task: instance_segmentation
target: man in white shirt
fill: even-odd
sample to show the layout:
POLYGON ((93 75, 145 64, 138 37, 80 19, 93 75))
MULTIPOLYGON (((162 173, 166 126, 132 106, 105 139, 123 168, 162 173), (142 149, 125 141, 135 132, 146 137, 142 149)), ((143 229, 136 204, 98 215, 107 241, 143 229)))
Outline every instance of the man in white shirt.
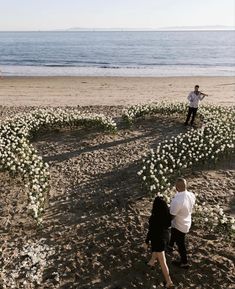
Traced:
POLYGON ((185 237, 189 230, 191 226, 191 216, 194 204, 195 204, 195 195, 191 192, 187 191, 187 185, 186 180, 182 178, 178 178, 176 182, 176 188, 177 192, 175 196, 172 200, 170 206, 170 213, 173 217, 171 227, 171 238, 169 244, 169 248, 173 250, 174 243, 176 243, 178 247, 180 256, 181 258, 180 262, 173 261, 172 263, 179 266, 183 268, 187 268, 189 267, 188 263, 187 254, 185 243, 185 237))
POLYGON ((192 118, 190 124, 192 126, 194 122, 195 117, 197 112, 199 101, 203 100, 204 97, 209 95, 203 93, 198 90, 199 89, 199 85, 196 85, 194 89, 194 91, 190 92, 190 94, 188 96, 189 105, 187 119, 186 117, 185 125, 188 125, 190 118, 192 114, 192 118))

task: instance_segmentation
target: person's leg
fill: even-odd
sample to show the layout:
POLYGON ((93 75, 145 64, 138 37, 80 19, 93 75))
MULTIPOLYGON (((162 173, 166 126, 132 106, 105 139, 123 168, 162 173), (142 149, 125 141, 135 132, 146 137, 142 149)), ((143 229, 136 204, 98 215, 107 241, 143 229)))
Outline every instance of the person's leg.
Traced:
POLYGON ((160 252, 157 252, 157 257, 161 267, 162 273, 165 279, 166 283, 166 287, 169 288, 173 285, 173 283, 169 274, 169 270, 166 262, 165 253, 164 251, 160 252))
POLYGON ((179 252, 181 259, 181 263, 183 264, 187 264, 188 262, 187 256, 187 252, 185 242, 185 238, 186 234, 181 232, 180 231, 176 229, 176 243, 178 247, 179 252))
POLYGON ((188 107, 188 111, 187 118, 186 117, 185 125, 188 125, 188 123, 190 119, 192 112, 192 108, 190 107, 188 107))
POLYGON ((193 125, 195 117, 196 117, 197 109, 198 108, 192 108, 192 116, 191 123, 189 124, 193 125))
POLYGON ((157 261, 157 252, 152 252, 151 258, 148 263, 149 266, 154 266, 157 261))
POLYGON ((174 245, 176 241, 176 233, 175 228, 171 228, 171 233, 170 240, 168 246, 169 250, 173 250, 174 245))

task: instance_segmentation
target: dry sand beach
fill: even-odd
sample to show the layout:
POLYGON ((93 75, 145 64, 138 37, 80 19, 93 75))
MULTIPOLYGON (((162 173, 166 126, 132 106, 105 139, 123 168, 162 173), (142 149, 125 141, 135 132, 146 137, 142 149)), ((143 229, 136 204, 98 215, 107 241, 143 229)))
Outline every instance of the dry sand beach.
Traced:
POLYGON ((63 106, 67 105, 71 106, 84 105, 131 105, 140 103, 144 103, 162 100, 175 101, 185 101, 189 91, 193 90, 195 84, 199 84, 201 90, 209 94, 209 98, 205 99, 204 103, 215 103, 223 105, 231 105, 235 103, 235 77, 151 77, 58 77, 4 77, 0 79, 0 105, 17 106, 27 105, 28 106, 63 106))
MULTIPOLYGON (((122 111, 127 105, 162 100, 185 101, 188 92, 192 90, 195 84, 199 84, 203 92, 208 93, 207 103, 230 105, 234 105, 235 77, 187 77, 157 78, 45 77, 5 77, 0 80, 0 120, 21 111, 29 111, 38 106, 82 106, 80 110, 105 114, 114 117, 120 127, 116 134, 105 133, 96 129, 80 129, 73 131, 48 132, 38 135, 33 144, 50 166, 52 188, 43 222, 43 229, 38 229, 26 213, 23 205, 26 201, 24 190, 18 181, 10 178, 6 173, 0 173, 1 187, 1 225, 0 229, 1 255, 0 264, 10 275, 0 277, 0 289, 4 278, 15 275, 18 269, 21 273, 18 279, 24 289, 32 288, 123 289, 144 289, 163 288, 161 284, 163 278, 157 265, 155 270, 151 270, 144 264, 147 257, 141 246, 144 241, 147 230, 147 223, 151 208, 151 201, 142 189, 137 173, 140 168, 143 155, 165 138, 186 131, 182 124, 185 117, 158 117, 139 121, 131 128, 124 127, 121 122, 122 111), (47 262, 39 262, 36 271, 31 267, 27 269, 31 274, 41 276, 43 284, 37 285, 22 282, 29 279, 24 263, 29 253, 21 254, 23 247, 31 242, 34 246, 34 251, 38 250, 38 258, 47 262)), ((170 262, 177 254, 167 257, 172 278, 177 288, 186 289, 190 288, 205 289, 233 289, 235 284, 234 265, 235 261, 234 240, 205 231, 193 224, 192 229, 188 237, 189 243, 188 247, 191 267, 188 271, 173 267, 170 262)), ((206 167, 187 176, 190 190, 203 196, 208 203, 219 202, 232 215, 235 211, 234 195, 235 183, 235 157, 230 160, 222 160, 217 167, 206 167)))

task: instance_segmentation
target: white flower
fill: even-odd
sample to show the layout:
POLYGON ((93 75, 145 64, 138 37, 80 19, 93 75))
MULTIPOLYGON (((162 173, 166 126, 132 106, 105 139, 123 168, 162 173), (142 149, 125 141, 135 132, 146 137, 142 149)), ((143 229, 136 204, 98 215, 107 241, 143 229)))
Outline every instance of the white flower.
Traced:
POLYGON ((156 190, 156 186, 155 185, 151 185, 150 187, 150 191, 156 190))
POLYGON ((48 192, 49 188, 48 178, 49 174, 49 165, 43 162, 42 156, 38 156, 37 151, 29 141, 31 134, 35 133, 43 126, 53 127, 54 125, 59 123, 62 127, 68 126, 68 122, 80 123, 85 121, 92 124, 100 125, 106 129, 114 131, 116 130, 116 123, 111 118, 101 115, 93 114, 81 115, 81 113, 74 110, 62 109, 51 109, 38 109, 29 113, 22 113, 6 120, 0 124, 0 169, 8 170, 24 177, 25 182, 25 187, 30 190, 29 197, 35 218, 39 218, 38 212, 42 212, 42 209, 44 198, 41 191, 48 192))

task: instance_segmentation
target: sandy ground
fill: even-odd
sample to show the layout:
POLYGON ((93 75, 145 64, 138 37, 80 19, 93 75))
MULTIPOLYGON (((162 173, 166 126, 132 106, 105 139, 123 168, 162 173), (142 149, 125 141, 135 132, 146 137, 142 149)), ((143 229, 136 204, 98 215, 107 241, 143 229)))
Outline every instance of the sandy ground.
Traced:
POLYGON ((157 77, 153 78, 119 77, 4 77, 0 79, 0 105, 17 106, 23 105, 46 106, 61 106, 70 105, 74 106, 81 105, 126 105, 164 100, 175 101, 186 101, 187 94, 194 88, 195 84, 199 84, 202 91, 210 95, 203 103, 215 103, 225 105, 230 105, 235 103, 235 77, 157 77))
MULTIPOLYGON (((148 289, 161 288, 162 277, 158 266, 152 271, 144 264, 148 257, 141 247, 146 235, 148 218, 151 208, 151 202, 143 191, 136 173, 140 168, 143 154, 156 147, 159 141, 184 131, 182 125, 183 119, 162 117, 154 120, 140 121, 130 129, 120 124, 118 133, 110 134, 95 130, 84 130, 53 132, 40 135, 34 140, 34 145, 50 166, 52 187, 44 219, 44 228, 39 230, 27 215, 25 210, 26 198, 20 181, 11 179, 5 172, 0 174, 1 185, 0 218, 0 288, 10 288, 11 277, 15 284, 12 288, 32 288, 125 289, 148 289), (32 281, 33 276, 38 277, 39 285, 32 281), (36 261, 32 259, 32 255, 36 256, 36 261)), ((9 77, 0 79, 0 120, 21 111, 29 111, 35 106, 85 106, 81 110, 102 113, 114 117, 119 123, 123 105, 146 103, 161 100, 186 101, 187 93, 192 90, 195 84, 199 84, 202 91, 208 93, 209 97, 203 102, 227 105, 234 104, 235 77, 184 77, 162 78, 48 77, 9 77)), ((188 238, 189 255, 192 266, 188 272, 172 267, 171 260, 177 257, 177 252, 167 258, 172 278, 178 288, 190 288, 231 289, 235 281, 234 275, 235 247, 234 240, 214 234, 198 227, 194 224, 188 238)), ((234 214, 235 161, 234 157, 229 161, 223 161, 215 168, 204 167, 201 171, 187 176, 190 188, 211 204, 220 203, 230 214, 234 214)))
MULTIPOLYGON (((94 129, 45 133, 37 136, 33 143, 39 152, 50 165, 52 188, 44 219, 44 229, 37 229, 32 221, 27 216, 24 205, 26 201, 24 191, 19 181, 11 179, 7 174, 0 173, 1 187, 1 197, 0 204, 1 212, 0 235, 1 248, 0 267, 7 275, 0 274, 0 287, 14 276, 17 285, 11 288, 28 288, 122 289, 162 289, 161 283, 163 279, 159 267, 151 271, 144 263, 150 255, 144 252, 141 246, 145 239, 151 207, 151 201, 141 187, 140 181, 136 173, 140 169, 142 156, 167 136, 175 135, 186 130, 182 125, 182 119, 159 117, 154 119, 138 121, 130 130, 119 123, 119 131, 115 134, 105 133, 94 129), (38 276, 41 284, 37 285, 30 280, 30 276, 38 276), (39 261, 33 264, 30 251, 35 253, 39 261), (24 246, 32 241, 35 247, 30 246, 22 253, 24 246)), ((191 268, 185 271, 171 265, 171 260, 178 256, 176 250, 172 256, 167 255, 167 261, 176 288, 186 289, 190 288, 203 289, 233 289, 234 285, 235 242, 227 237, 212 233, 193 224, 187 243, 191 268)), ((210 204, 220 203, 230 214, 235 212, 234 194, 235 182, 235 161, 234 156, 230 161, 226 160, 219 163, 217 167, 205 167, 201 170, 187 176, 190 191, 196 192, 210 204)), ((85 107, 80 109, 105 113, 114 117, 120 122, 122 107, 85 107)), ((0 108, 2 118, 23 108, 0 108)))

